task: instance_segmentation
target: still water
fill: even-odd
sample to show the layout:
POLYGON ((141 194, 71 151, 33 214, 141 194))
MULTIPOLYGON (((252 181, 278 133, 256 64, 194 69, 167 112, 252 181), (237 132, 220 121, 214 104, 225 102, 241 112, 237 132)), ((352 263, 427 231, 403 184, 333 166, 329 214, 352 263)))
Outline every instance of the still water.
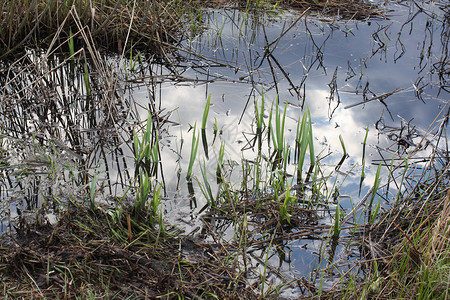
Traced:
MULTIPOLYGON (((263 92, 268 116, 271 103, 279 98, 281 108, 287 103, 286 139, 293 148, 297 123, 303 114, 303 108, 309 107, 312 116, 316 151, 332 167, 342 159, 341 135, 350 158, 345 161, 343 172, 353 169, 354 180, 347 178, 345 184, 354 201, 358 201, 357 191, 354 187, 358 185, 365 132, 369 128, 367 156, 375 160, 380 158, 380 149, 386 150, 387 160, 397 150, 400 158, 408 153, 449 100, 448 71, 443 63, 448 52, 448 25, 439 4, 432 4, 420 13, 414 5, 390 5, 389 20, 351 21, 328 22, 312 17, 298 18, 299 12, 284 12, 280 16, 266 19, 254 19, 234 11, 223 10, 206 12, 205 30, 186 41, 180 53, 186 52, 187 59, 181 73, 186 80, 178 82, 160 82, 157 94, 152 94, 165 110, 173 111, 172 118, 181 126, 169 126, 166 142, 169 151, 161 151, 167 173, 176 172, 180 166, 173 157, 173 152, 179 153, 180 135, 185 140, 180 156, 187 158, 190 152, 191 124, 200 123, 207 97, 211 95, 211 109, 207 126, 212 139, 214 120, 222 131, 221 139, 226 141, 226 151, 229 160, 240 162, 242 156, 251 160, 256 152, 247 145, 254 132, 255 103, 260 104, 263 92), (407 144, 397 142, 406 139, 407 144)), ((144 105, 148 99, 148 90, 135 93, 135 101, 144 105)), ((184 186, 172 175, 165 180, 168 186, 177 187, 184 186)), ((364 185, 372 186, 374 173, 369 162, 369 171, 364 185)), ((210 159, 211 166, 215 166, 216 160, 210 159)), ((216 150, 220 144, 215 142, 216 150)))
MULTIPOLYGON (((308 106, 312 116, 315 152, 324 169, 333 170, 343 156, 341 138, 348 154, 335 179, 341 187, 342 207, 347 208, 359 201, 373 184, 377 165, 383 159, 406 157, 442 109, 448 110, 450 95, 448 62, 449 14, 448 7, 436 2, 427 3, 401 2, 387 5, 386 19, 378 18, 364 21, 348 20, 334 20, 293 11, 280 11, 269 16, 248 14, 231 8, 218 10, 206 9, 195 31, 189 31, 177 49, 171 64, 161 64, 150 52, 123 58, 111 55, 105 57, 105 73, 114 74, 112 83, 102 76, 98 66, 88 65, 90 85, 87 89, 84 79, 84 66, 77 61, 64 61, 60 55, 49 55, 30 49, 25 58, 15 66, 7 63, 2 64, 2 147, 8 151, 8 165, 2 166, 1 199, 3 216, 3 232, 8 226, 8 221, 28 212, 32 217, 35 207, 50 205, 52 199, 74 199, 88 189, 94 175, 98 178, 98 199, 107 201, 115 196, 120 197, 134 181, 134 162, 131 136, 147 119, 149 109, 160 123, 160 168, 154 178, 164 186, 164 216, 166 221, 184 228, 187 234, 194 233, 201 227, 199 212, 207 202, 194 181, 194 193, 189 190, 185 178, 191 147, 193 127, 199 128, 207 99, 211 97, 210 111, 206 126, 208 157, 201 145, 194 167, 194 178, 201 178, 200 164, 204 164, 213 183, 220 144, 224 142, 227 168, 238 186, 242 162, 255 160, 256 152, 250 143, 255 133, 255 104, 260 105, 264 97, 266 125, 273 104, 278 98, 280 109, 287 107, 285 137, 289 148, 293 151, 297 124, 308 106), (366 177, 360 188, 360 176, 363 166, 363 141, 368 128, 365 169, 366 177), (54 98, 50 105, 44 102, 54 98)), ((289 278, 307 276, 312 269, 326 263, 318 259, 325 246, 321 240, 304 239, 283 244, 284 250, 273 256, 269 262, 289 278)), ((352 250, 338 244, 329 259, 337 263, 350 258, 352 250)), ((293 162, 286 169, 295 183, 295 166, 293 162)), ((223 232, 225 238, 232 238, 234 230, 231 226, 223 232)), ((52 213, 43 217, 52 220, 52 213)), ((323 223, 331 220, 324 216, 323 223)))

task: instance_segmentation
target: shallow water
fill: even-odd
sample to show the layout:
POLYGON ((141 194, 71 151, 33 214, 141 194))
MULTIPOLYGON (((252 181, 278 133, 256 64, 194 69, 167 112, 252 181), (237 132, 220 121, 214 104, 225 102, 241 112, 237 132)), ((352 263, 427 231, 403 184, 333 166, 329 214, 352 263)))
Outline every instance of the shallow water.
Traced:
MULTIPOLYGON (((208 160, 201 145, 193 174, 200 180, 200 165, 204 162, 212 183, 214 179, 220 141, 225 141, 227 167, 239 184, 242 159, 253 160, 257 153, 248 143, 254 134, 255 103, 260 104, 264 92, 266 123, 272 103, 278 98, 282 109, 287 103, 286 138, 293 152, 297 123, 307 106, 311 111, 316 155, 322 159, 323 168, 333 170, 343 156, 339 135, 343 140, 349 156, 341 167, 337 182, 341 185, 341 204, 345 209, 358 202, 373 184, 377 163, 381 156, 389 161, 396 150, 400 156, 407 155, 450 98, 448 68, 443 62, 447 59, 449 28, 448 17, 439 3, 420 4, 422 11, 413 2, 406 4, 390 4, 387 20, 352 21, 342 20, 336 21, 310 16, 298 19, 299 11, 282 12, 277 16, 251 15, 231 9, 205 10, 203 29, 189 35, 178 51, 179 59, 174 61, 174 67, 159 64, 150 54, 143 54, 132 72, 130 61, 113 56, 107 58, 118 79, 112 96, 107 93, 108 82, 91 72, 90 95, 84 83, 84 68, 78 61, 61 67, 59 55, 41 62, 42 53, 30 51, 27 60, 34 68, 25 69, 25 74, 15 71, 23 86, 2 81, 2 95, 3 147, 9 151, 10 166, 3 168, 1 197, 4 214, 4 230, 8 224, 6 215, 13 219, 20 213, 29 212, 32 216, 34 207, 51 204, 51 198, 70 199, 88 190, 93 175, 99 176, 98 199, 122 195, 133 181, 134 164, 130 132, 148 117, 147 109, 159 112, 161 118, 160 147, 162 167, 155 179, 165 185, 164 216, 168 222, 185 228, 186 233, 195 232, 202 224, 197 213, 207 204, 194 179, 194 202, 184 179, 191 147, 192 126, 199 128, 207 97, 211 95, 211 107, 207 124, 208 160), (37 77, 42 84, 20 100, 7 98, 22 88, 30 89, 25 82, 33 82, 37 77), (364 137, 367 125, 369 129, 367 145, 366 177, 359 192, 364 137), (44 105, 39 96, 58 99, 51 105, 44 105), (213 126, 216 119, 220 134, 214 139, 213 126), (56 71, 47 74, 37 67, 43 65, 56 71), (45 76, 31 75, 37 68, 45 76), (410 145, 396 143, 404 140, 410 145), (24 165, 28 172, 21 172, 24 165)), ((289 278, 307 276, 312 269, 328 263, 320 261, 320 254, 331 249, 323 240, 299 239, 279 246, 288 256, 283 260, 279 251, 269 262, 289 278)), ((351 259, 351 249, 338 245, 328 258, 337 263, 351 259)), ((235 228, 231 226, 223 232, 225 238, 232 238, 235 228)), ((292 162, 287 169, 295 182, 295 166, 292 162)), ((332 218, 324 214, 323 223, 330 223, 332 218)), ((335 282, 330 278, 328 287, 335 282)))
MULTIPOLYGON (((262 90, 265 98, 266 117, 278 93, 281 107, 287 102, 286 138, 293 149, 297 122, 303 113, 302 107, 308 106, 312 114, 316 153, 327 156, 325 163, 334 166, 343 158, 339 135, 343 138, 349 156, 341 170, 345 173, 351 169, 355 177, 346 179, 344 193, 351 194, 353 202, 358 201, 357 189, 361 167, 362 145, 367 125, 369 129, 367 154, 369 158, 380 159, 379 149, 384 149, 394 144, 385 154, 399 151, 400 155, 406 155, 418 141, 414 134, 423 134, 449 98, 448 75, 439 76, 438 67, 448 51, 445 37, 448 33, 448 27, 442 27, 443 13, 436 4, 431 4, 421 14, 414 5, 397 5, 390 6, 389 20, 325 22, 311 17, 296 20, 296 12, 283 13, 279 18, 255 21, 234 11, 207 11, 206 16, 206 30, 185 43, 186 52, 192 53, 182 74, 187 78, 199 81, 161 84, 159 98, 160 105, 168 110, 176 109, 177 115, 173 118, 184 126, 176 129, 170 129, 169 148, 177 152, 173 139, 182 134, 185 144, 181 152, 182 157, 188 157, 190 149, 190 138, 189 125, 200 122, 207 96, 211 95, 211 109, 207 126, 210 136, 215 118, 223 133, 221 137, 226 143, 226 152, 229 159, 239 162, 242 155, 250 160, 256 155, 253 149, 244 150, 254 128, 254 101, 260 103, 262 90), (279 38, 285 32, 275 47, 270 48, 271 57, 264 56, 264 47, 279 38), (402 137, 410 143, 409 147, 395 145, 402 137), (408 124, 410 137, 407 130, 399 131, 408 124)), ((169 151, 163 151, 166 171, 170 173, 178 168, 169 151)), ((366 188, 373 184, 374 168, 369 164, 365 182, 366 188)), ((175 177, 165 180, 168 185, 179 186, 175 177)), ((142 95, 135 98, 137 102, 145 103, 146 99, 142 95)), ((207 162, 214 166, 216 162, 213 158, 207 162)))

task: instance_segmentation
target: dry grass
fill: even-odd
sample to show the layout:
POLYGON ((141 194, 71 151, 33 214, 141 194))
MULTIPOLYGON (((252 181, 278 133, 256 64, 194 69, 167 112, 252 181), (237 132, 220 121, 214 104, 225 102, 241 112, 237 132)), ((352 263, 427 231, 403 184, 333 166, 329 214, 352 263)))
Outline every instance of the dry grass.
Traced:
POLYGON ((239 0, 235 1, 223 0, 208 0, 200 2, 216 7, 218 5, 224 6, 237 5, 238 8, 243 9, 253 9, 262 10, 276 6, 288 9, 293 9, 302 11, 308 9, 316 14, 328 17, 340 19, 353 19, 362 20, 372 18, 385 18, 383 9, 367 1, 353 0, 282 0, 278 1, 270 0, 239 0))
POLYGON ((183 16, 188 12, 188 8, 193 8, 189 1, 130 1, 126 0, 114 1, 109 0, 95 1, 70 1, 52 0, 48 1, 36 0, 27 1, 23 0, 1 1, 0 38, 0 48, 4 52, 0 57, 4 57, 9 54, 14 53, 26 46, 35 45, 39 46, 46 42, 50 42, 57 33, 62 41, 70 36, 70 29, 75 30, 77 27, 75 19, 79 19, 82 27, 88 29, 97 45, 113 50, 117 49, 121 50, 127 40, 137 48, 141 47, 149 51, 160 52, 165 43, 174 43, 179 40, 183 26, 183 16))
MULTIPOLYGON (((82 27, 89 30, 96 44, 108 49, 121 51, 128 40, 135 47, 162 54, 165 46, 173 45, 179 42, 184 33, 184 29, 201 6, 214 5, 236 5, 245 9, 256 8, 259 12, 279 2, 271 1, 201 1, 197 0, 179 1, 175 0, 169 1, 139 1, 123 0, 117 1, 107 0, 95 1, 29 0, 1 0, 0 5, 0 10, 2 17, 0 21, 0 48, 3 53, 0 58, 16 53, 27 46, 40 46, 51 41, 56 34, 60 37, 62 41, 70 36, 70 29, 77 28, 75 17, 79 19, 82 27)), ((374 5, 358 0, 308 1, 284 0, 280 2, 282 7, 304 10, 310 8, 322 15, 350 19, 364 19, 372 17, 383 17, 380 9, 374 5)))
MULTIPOLYGON (((395 169, 407 168, 404 184, 405 188, 400 191, 398 200, 393 203, 379 216, 373 225, 361 227, 353 240, 361 246, 361 259, 355 263, 360 271, 352 275, 346 274, 342 278, 342 286, 327 292, 329 298, 346 298, 351 299, 368 297, 372 299, 449 299, 450 267, 450 163, 446 126, 449 117, 447 104, 441 111, 440 115, 423 136, 419 144, 408 156, 409 165, 400 162, 395 169), (424 161, 423 152, 426 148, 430 152, 429 157, 424 161)), ((400 177, 392 176, 385 189, 396 189, 401 181, 400 177)), ((384 193, 380 188, 379 195, 384 193)))
POLYGON ((180 236, 176 230, 163 235, 142 223, 127 224, 125 213, 120 221, 99 210, 94 211, 72 204, 55 227, 47 224, 17 224, 17 235, 4 236, 1 240, 0 257, 0 271, 3 297, 15 297, 28 299, 55 298, 70 299, 76 297, 84 299, 99 297, 103 299, 118 298, 122 299, 127 297, 145 299, 165 296, 172 298, 177 296, 190 298, 249 299, 257 299, 256 295, 246 287, 244 280, 233 267, 225 264, 217 248, 211 247, 180 236))

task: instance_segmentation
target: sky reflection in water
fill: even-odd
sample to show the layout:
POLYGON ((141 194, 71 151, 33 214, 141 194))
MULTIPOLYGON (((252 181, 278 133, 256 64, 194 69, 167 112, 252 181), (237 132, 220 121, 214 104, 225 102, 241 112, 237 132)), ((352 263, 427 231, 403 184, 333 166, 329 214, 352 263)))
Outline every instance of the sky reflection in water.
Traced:
MULTIPOLYGON (((394 143, 391 136, 380 134, 375 125, 380 119, 385 126, 401 127, 401 122, 410 122, 420 133, 424 133, 449 98, 447 77, 445 84, 448 91, 440 88, 442 83, 433 65, 445 56, 446 46, 440 39, 443 13, 433 4, 428 8, 440 16, 432 20, 424 13, 416 14, 413 7, 394 5, 390 20, 376 20, 368 22, 348 21, 329 23, 312 18, 302 19, 280 39, 276 48, 271 48, 270 64, 264 54, 264 45, 279 38, 281 32, 292 24, 296 18, 295 13, 290 13, 259 26, 228 11, 208 11, 206 21, 208 29, 184 45, 202 56, 192 55, 191 67, 182 74, 187 77, 214 81, 210 83, 173 85, 167 84, 162 87, 161 105, 169 110, 178 108, 179 113, 175 119, 181 123, 181 128, 170 128, 170 133, 178 136, 177 130, 181 131, 184 141, 182 156, 189 157, 191 133, 188 124, 200 123, 207 96, 212 95, 211 108, 207 128, 211 132, 215 117, 224 134, 220 138, 226 141, 226 157, 239 163, 242 157, 253 159, 256 153, 250 150, 242 151, 246 144, 244 132, 248 134, 254 132, 254 101, 260 103, 262 89, 266 100, 266 123, 271 104, 279 92, 280 106, 288 103, 286 139, 292 151, 297 122, 303 113, 302 105, 308 106, 311 111, 316 152, 322 156, 331 153, 323 163, 333 169, 342 157, 339 135, 344 139, 349 157, 340 170, 345 173, 351 170, 353 176, 346 178, 341 193, 350 195, 349 200, 355 204, 374 183, 376 165, 370 165, 370 159, 378 159, 380 155, 377 149, 388 147, 394 143), (358 191, 361 168, 362 145, 367 125, 369 129, 367 154, 368 159, 363 191, 359 196, 358 191), (334 98, 330 100, 330 89, 335 82, 334 98), (220 62, 228 66, 215 66, 220 62), (380 97, 395 92, 384 99, 380 97), (375 98, 364 104, 358 103, 375 98)), ((289 264, 279 263, 285 272, 295 275, 308 273, 314 261, 317 266, 322 244, 317 241, 287 243, 287 249, 293 249, 289 264)), ((167 150, 163 152, 166 174, 175 171, 178 167, 167 150)), ((338 245, 335 260, 344 259, 350 254, 338 245)), ((213 156, 208 162, 211 179, 214 175, 216 160, 213 156)), ((170 210, 185 211, 176 199, 174 206, 167 203, 170 210)), ((399 147, 400 155, 406 155, 410 149, 399 147)), ((281 257, 275 256, 271 259, 276 266, 281 257)), ((174 178, 167 181, 172 186, 176 185, 174 178)), ((385 154, 385 159, 390 160, 392 154, 385 154)), ((214 147, 216 152, 220 144, 216 142, 214 147)), ((294 175, 294 166, 290 170, 294 175)))
MULTIPOLYGON (((199 129, 207 97, 211 94, 211 107, 207 127, 210 159, 205 159, 201 145, 194 172, 194 176, 200 176, 199 164, 205 161, 210 181, 214 181, 217 161, 216 157, 221 141, 226 141, 225 156, 231 166, 235 162, 234 173, 238 185, 241 159, 253 160, 257 153, 246 144, 254 132, 254 102, 260 103, 264 90, 266 123, 272 102, 278 97, 282 108, 287 102, 286 139, 293 152, 297 123, 304 113, 302 107, 308 106, 311 111, 316 155, 327 158, 320 162, 330 173, 343 156, 339 136, 343 138, 349 156, 340 170, 344 174, 351 171, 350 176, 345 179, 341 193, 349 195, 342 204, 348 208, 351 202, 356 203, 374 183, 376 166, 367 162, 366 177, 362 194, 358 195, 364 135, 367 125, 369 129, 367 154, 370 159, 379 159, 377 148, 385 148, 394 143, 393 135, 381 134, 374 125, 399 127, 403 119, 420 132, 425 131, 449 98, 447 77, 439 78, 436 67, 445 54, 448 46, 442 38, 443 12, 432 2, 423 12, 417 13, 416 6, 393 5, 389 20, 327 22, 310 17, 297 20, 298 12, 286 12, 279 17, 257 20, 233 10, 207 10, 204 15, 205 29, 197 35, 193 35, 180 52, 186 59, 177 69, 187 80, 175 82, 168 80, 156 85, 158 89, 150 91, 145 84, 140 83, 123 92, 146 108, 151 98, 156 99, 161 109, 172 112, 170 120, 180 125, 164 125, 161 137, 161 158, 168 196, 164 201, 165 217, 169 223, 187 225, 188 232, 200 225, 197 214, 206 202, 196 189, 198 204, 193 210, 188 197, 188 189, 184 179, 191 147, 192 127, 196 122, 199 129), (212 130, 215 118, 222 133, 213 144, 212 130), (266 56, 265 47, 268 43, 270 55, 266 56), (283 31, 293 26, 275 43, 283 31), (183 158, 178 162, 178 153, 183 158), (431 19, 433 12, 438 15, 431 19), (180 183, 177 175, 180 171, 180 183)), ((323 244, 320 240, 288 242, 284 247, 291 249, 290 264, 280 263, 286 274, 302 276, 309 272, 313 260, 318 260, 323 244)), ((105 153, 105 160, 112 165, 107 174, 103 163, 95 171, 101 179, 118 180, 122 168, 114 167, 113 153, 105 153)), ((132 151, 129 145, 122 148, 132 178, 134 172, 132 151)), ((338 246, 336 260, 348 255, 343 247, 338 246)), ((98 152, 91 162, 94 166, 103 159, 98 152)), ((149 66, 162 69, 162 75, 171 75, 171 71, 159 66, 149 66)), ((148 113, 142 107, 139 112, 142 122, 148 113)), ((288 167, 288 174, 295 175, 295 165, 288 167)), ((411 150, 400 147, 400 156, 411 150)), ((280 257, 275 256, 270 260, 276 265, 280 257)), ((389 160, 392 154, 385 152, 385 158, 389 160)), ((234 227, 227 230, 232 237, 234 227)))
MULTIPOLYGON (((300 106, 306 105, 310 108, 314 124, 316 153, 334 153, 325 162, 331 166, 338 163, 342 156, 339 135, 343 138, 350 157, 346 160, 344 172, 360 162, 365 129, 369 124, 368 157, 378 157, 376 146, 383 148, 394 143, 387 135, 380 135, 374 126, 381 116, 384 124, 399 127, 402 120, 409 121, 420 130, 426 130, 441 108, 448 100, 449 93, 441 89, 438 75, 433 66, 443 55, 445 46, 440 41, 442 13, 437 7, 428 7, 440 16, 431 21, 424 12, 414 16, 414 9, 406 6, 395 5, 390 20, 376 20, 368 22, 344 21, 334 23, 324 22, 310 17, 301 19, 280 39, 275 48, 271 47, 270 64, 263 51, 267 42, 275 41, 296 19, 295 13, 289 13, 261 24, 236 12, 211 10, 206 13, 206 30, 185 44, 187 50, 201 55, 191 55, 189 65, 183 76, 212 82, 185 83, 176 85, 166 84, 162 86, 161 105, 169 110, 178 108, 178 114, 171 115, 182 125, 181 131, 184 141, 182 156, 189 157, 191 134, 188 124, 200 123, 207 96, 211 94, 211 109, 207 127, 211 133, 215 117, 223 132, 228 158, 239 162, 242 155, 251 159, 254 154, 251 150, 240 152, 246 144, 245 137, 241 132, 251 133, 254 116, 254 101, 260 103, 261 90, 265 90, 266 116, 278 92, 281 106, 288 102, 287 139, 293 148, 297 120, 304 114, 300 106), (330 89, 336 71, 334 97, 330 101, 330 89), (375 98, 363 105, 357 103, 375 98), (392 92, 388 98, 380 98, 392 92), (217 66, 218 62, 227 66, 217 66), (420 98, 417 92, 420 88, 420 98)), ((173 172, 177 167, 173 159, 164 160, 167 173, 173 172)), ((352 179, 347 179, 345 184, 352 185, 359 179, 360 165, 353 169, 356 176, 352 179)), ((373 184, 374 172, 369 171, 364 183, 369 187, 373 184)), ((179 135, 180 129, 170 129, 170 134, 179 135)), ((216 161, 212 158, 209 162, 214 170, 216 161)), ((353 190, 347 192, 357 196, 353 190)))

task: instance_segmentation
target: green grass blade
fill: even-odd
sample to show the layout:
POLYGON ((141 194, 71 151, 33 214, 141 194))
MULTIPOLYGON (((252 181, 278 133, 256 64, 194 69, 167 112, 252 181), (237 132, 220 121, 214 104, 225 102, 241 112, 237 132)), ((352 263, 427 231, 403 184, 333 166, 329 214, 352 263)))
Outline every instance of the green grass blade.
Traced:
POLYGON ((310 155, 310 163, 311 167, 310 168, 315 165, 315 156, 313 138, 314 138, 312 128, 312 121, 310 111, 308 107, 307 107, 306 111, 308 118, 308 143, 310 155))
POLYGON ((365 167, 366 155, 365 157, 367 139, 369 130, 369 126, 368 124, 366 128, 365 137, 363 143, 362 162, 362 168, 361 172, 359 190, 359 194, 361 193, 362 185, 363 182, 365 178, 365 167))
POLYGON ((201 168, 201 172, 203 180, 203 187, 201 184, 200 186, 203 193, 209 204, 214 207, 216 206, 215 200, 212 193, 211 187, 208 180, 207 176, 206 165, 204 160, 203 165, 201 168))
POLYGON ((369 202, 368 206, 369 210, 369 217, 371 214, 371 210, 373 202, 374 199, 377 193, 380 182, 380 178, 381 164, 379 164, 377 170, 374 182, 373 190, 369 202))
POLYGON ((206 129, 206 125, 209 112, 210 108, 211 95, 209 95, 207 99, 207 101, 204 110, 203 114, 202 121, 201 129, 204 130, 206 129))
POLYGON ((336 207, 335 217, 335 221, 333 229, 333 236, 334 238, 338 238, 340 234, 341 230, 340 221, 340 207, 339 200, 336 207))
POLYGON ((68 43, 70 56, 73 57, 75 52, 74 49, 74 43, 73 34, 71 28, 69 30, 69 38, 68 43))
POLYGON ((343 139, 341 135, 339 135, 339 139, 341 144, 342 150, 343 148, 343 155, 341 159, 338 163, 335 168, 335 170, 339 170, 343 163, 347 157, 347 154, 345 146, 343 139))
POLYGON ((195 135, 198 134, 196 127, 196 122, 194 125, 193 132, 192 141, 190 158, 187 172, 186 179, 186 180, 190 181, 192 178, 192 170, 197 154, 197 150, 198 148, 199 138, 195 135))

